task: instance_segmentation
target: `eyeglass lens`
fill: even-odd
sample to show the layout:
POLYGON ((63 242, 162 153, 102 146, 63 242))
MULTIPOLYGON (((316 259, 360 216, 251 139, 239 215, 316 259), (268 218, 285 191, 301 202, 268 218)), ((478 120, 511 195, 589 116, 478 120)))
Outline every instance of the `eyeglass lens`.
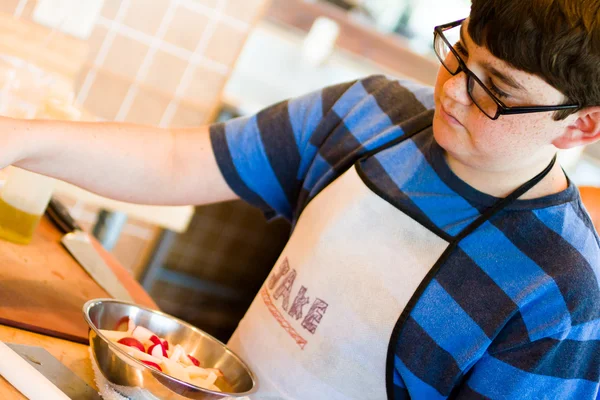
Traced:
MULTIPOLYGON (((490 118, 495 118, 498 110, 498 104, 491 98, 489 94, 472 75, 474 73, 465 71, 467 81, 467 85, 468 92, 472 100, 480 110, 486 114, 490 118)), ((458 60, 447 44, 439 34, 435 35, 434 47, 437 54, 444 67, 453 75, 457 74, 461 68, 458 60)), ((457 43, 460 33, 460 26, 444 31, 444 34, 450 43, 457 43), (456 38, 452 42, 450 38, 456 38)))

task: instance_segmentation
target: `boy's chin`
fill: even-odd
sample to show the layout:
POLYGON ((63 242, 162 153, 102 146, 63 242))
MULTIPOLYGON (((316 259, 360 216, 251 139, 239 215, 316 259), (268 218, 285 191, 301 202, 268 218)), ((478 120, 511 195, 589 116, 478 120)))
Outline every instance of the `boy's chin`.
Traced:
POLYGON ((449 125, 446 122, 441 116, 437 116, 437 111, 433 121, 433 137, 436 142, 446 153, 453 154, 463 154, 469 147, 470 138, 468 137, 469 133, 464 129, 457 129, 455 126, 449 125))
POLYGON ((446 122, 439 113, 437 109, 434 116, 432 127, 433 129, 433 135, 436 142, 445 150, 452 145, 453 141, 456 141, 456 133, 454 128, 446 123, 446 122))

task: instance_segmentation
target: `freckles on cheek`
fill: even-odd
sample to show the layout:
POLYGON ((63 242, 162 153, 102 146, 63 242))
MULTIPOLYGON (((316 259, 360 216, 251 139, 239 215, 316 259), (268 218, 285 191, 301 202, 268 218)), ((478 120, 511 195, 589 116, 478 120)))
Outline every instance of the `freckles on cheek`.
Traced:
POLYGON ((501 157, 512 156, 523 151, 525 143, 529 141, 527 139, 531 133, 532 126, 531 122, 514 119, 509 120, 501 118, 486 125, 479 138, 478 146, 482 147, 482 150, 487 153, 493 154, 497 157, 501 157))
POLYGON ((477 142, 483 140, 487 137, 489 137, 489 133, 494 127, 489 125, 488 121, 481 118, 477 115, 474 115, 466 120, 465 126, 468 131, 472 141, 477 142))
POLYGON ((500 120, 493 121, 484 116, 483 118, 474 118, 470 121, 469 130, 471 141, 474 147, 482 154, 498 154, 503 151, 503 144, 508 143, 510 140, 509 136, 512 128, 511 124, 504 124, 500 122, 500 120))

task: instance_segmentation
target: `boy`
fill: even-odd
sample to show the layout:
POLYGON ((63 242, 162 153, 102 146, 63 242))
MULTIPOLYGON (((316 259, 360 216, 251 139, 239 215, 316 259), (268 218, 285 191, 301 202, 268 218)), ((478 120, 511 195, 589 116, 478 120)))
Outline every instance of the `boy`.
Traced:
POLYGON ((442 63, 433 95, 427 88, 375 77, 336 86, 270 107, 255 116, 205 128, 162 131, 154 128, 118 124, 80 124, 3 120, 3 162, 60 178, 106 196, 127 201, 157 204, 202 204, 240 197, 263 209, 268 216, 284 216, 295 225, 288 244, 228 345, 250 365, 261 383, 254 399, 597 399, 600 379, 600 243, 576 190, 555 161, 556 150, 592 143, 600 138, 600 6, 596 0, 473 0, 470 18, 435 28, 435 50, 442 63), (460 42, 451 44, 445 37, 453 30, 460 30, 460 42))

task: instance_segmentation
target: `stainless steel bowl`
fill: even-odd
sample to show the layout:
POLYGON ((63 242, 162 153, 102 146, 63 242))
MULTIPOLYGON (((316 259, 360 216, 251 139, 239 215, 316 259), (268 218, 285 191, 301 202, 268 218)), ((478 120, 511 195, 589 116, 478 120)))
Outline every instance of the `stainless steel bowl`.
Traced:
POLYGON ((109 299, 90 300, 83 306, 83 314, 90 328, 89 335, 90 346, 96 362, 103 376, 112 384, 128 388, 139 388, 148 392, 159 399, 170 400, 180 400, 193 399, 197 400, 220 399, 227 397, 237 398, 247 396, 255 392, 257 388, 257 379, 247 365, 222 343, 213 337, 183 321, 163 313, 130 303, 109 299), (124 352, 100 333, 99 329, 112 330, 120 319, 127 315, 135 324, 148 328, 156 334, 174 344, 179 344, 190 354, 199 360, 202 366, 218 368, 222 371, 229 386, 229 392, 216 392, 186 383, 147 366, 124 352))

